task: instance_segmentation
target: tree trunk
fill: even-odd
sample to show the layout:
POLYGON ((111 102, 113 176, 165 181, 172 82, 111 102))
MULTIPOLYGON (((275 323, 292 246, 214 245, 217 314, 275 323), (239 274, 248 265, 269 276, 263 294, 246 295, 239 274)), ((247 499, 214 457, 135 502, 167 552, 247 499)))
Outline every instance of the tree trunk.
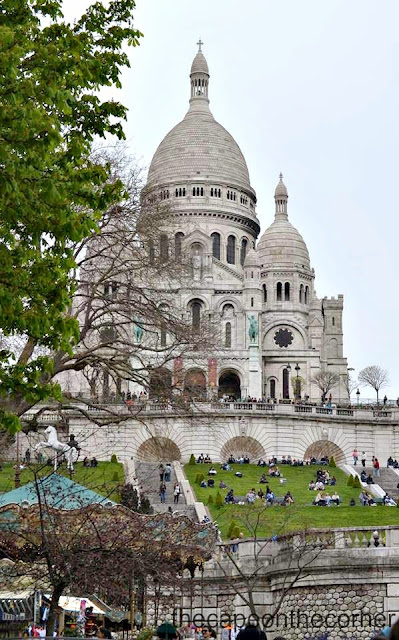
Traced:
POLYGON ((59 599, 63 592, 65 587, 64 583, 59 583, 54 586, 50 604, 50 609, 48 618, 46 626, 46 636, 52 636, 54 630, 54 626, 56 618, 56 611, 58 604, 59 599))

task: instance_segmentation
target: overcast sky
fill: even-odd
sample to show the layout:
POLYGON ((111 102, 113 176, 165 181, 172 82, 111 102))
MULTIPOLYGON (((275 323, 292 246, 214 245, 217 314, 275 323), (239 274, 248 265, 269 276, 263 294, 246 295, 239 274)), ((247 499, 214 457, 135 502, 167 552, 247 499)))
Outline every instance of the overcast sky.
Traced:
MULTIPOLYGON (((398 283, 399 224, 397 203, 399 88, 399 0, 251 0, 244 2, 237 0, 137 0, 136 25, 144 34, 140 48, 130 49, 131 69, 123 74, 123 90, 114 95, 130 108, 126 130, 132 152, 148 166, 161 139, 183 117, 188 107, 190 66, 197 49, 196 42, 201 36, 210 70, 210 107, 216 119, 233 135, 243 151, 258 200, 258 214, 263 232, 273 220, 275 187, 281 170, 289 193, 289 218, 305 239, 316 274, 315 288, 319 297, 344 295, 344 354, 357 374, 363 367, 375 363, 389 370, 391 383, 384 391, 392 398, 399 396, 398 329, 399 306, 398 283)), ((67 17, 78 16, 87 1, 65 0, 67 17)), ((373 397, 373 391, 361 388, 361 397, 373 397)))

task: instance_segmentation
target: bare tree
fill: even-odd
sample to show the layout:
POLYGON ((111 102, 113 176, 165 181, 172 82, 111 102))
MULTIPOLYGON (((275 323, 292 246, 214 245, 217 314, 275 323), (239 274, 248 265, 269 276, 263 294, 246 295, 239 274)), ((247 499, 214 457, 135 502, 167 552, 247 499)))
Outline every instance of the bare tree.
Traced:
POLYGON ((379 403, 379 390, 388 384, 389 384, 389 376, 388 371, 376 365, 371 365, 361 370, 359 374, 359 381, 368 386, 372 387, 376 391, 377 401, 377 406, 379 403))
POLYGON ((343 380, 348 397, 349 403, 351 400, 351 395, 354 390, 360 386, 360 382, 356 378, 352 377, 349 371, 348 372, 344 377, 343 375, 343 380))
MULTIPOLYGON (((148 390, 152 380, 152 393, 170 401, 183 396, 182 372, 174 364, 177 358, 185 356, 193 362, 201 355, 216 350, 217 332, 212 319, 197 317, 195 323, 190 309, 180 307, 175 294, 184 283, 188 288, 194 279, 192 259, 182 238, 175 239, 176 220, 168 203, 169 199, 142 192, 141 171, 121 146, 96 151, 96 162, 100 159, 111 167, 111 181, 124 182, 125 200, 105 213, 98 222, 99 231, 73 246, 75 264, 71 275, 76 291, 73 303, 66 314, 66 319, 75 318, 77 329, 74 342, 61 346, 57 352, 51 352, 40 346, 31 337, 21 336, 12 337, 14 348, 21 362, 28 363, 40 356, 48 361, 40 380, 32 382, 36 387, 29 401, 17 392, 0 397, 0 410, 21 417, 40 400, 41 389, 51 392, 61 411, 73 408, 86 415, 84 404, 107 402, 108 423, 130 417, 113 410, 110 401, 129 388, 136 387, 148 390), (78 378, 85 383, 87 392, 82 392, 77 382, 78 378), (58 382, 67 393, 62 394, 58 382), (77 389, 80 397, 76 403, 77 389)), ((26 422, 25 431, 36 427, 32 422, 26 422)), ((48 408, 41 406, 41 413, 48 408)))
POLYGON ((320 371, 311 378, 311 382, 315 384, 319 388, 322 393, 322 398, 324 402, 327 395, 339 382, 340 378, 338 374, 327 371, 320 371))
POLYGON ((10 585, 21 575, 34 586, 49 591, 51 603, 48 626, 52 633, 55 609, 62 594, 68 589, 88 594, 96 594, 116 606, 128 605, 133 574, 135 580, 154 581, 163 588, 179 582, 187 559, 192 557, 209 559, 216 541, 216 531, 212 525, 197 525, 183 515, 175 518, 169 514, 142 515, 120 505, 87 503, 79 489, 61 493, 51 482, 51 475, 41 480, 36 476, 35 483, 37 503, 30 506, 5 505, 0 508, 0 558, 11 560, 10 564, 0 566, 1 583, 10 585), (71 510, 62 505, 70 500, 80 503, 71 510))

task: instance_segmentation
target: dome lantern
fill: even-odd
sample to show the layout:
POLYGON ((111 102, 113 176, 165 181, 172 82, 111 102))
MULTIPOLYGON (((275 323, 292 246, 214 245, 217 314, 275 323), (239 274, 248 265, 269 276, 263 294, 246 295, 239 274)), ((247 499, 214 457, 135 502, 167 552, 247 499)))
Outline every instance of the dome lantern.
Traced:
POLYGON ((284 174, 280 173, 279 178, 279 182, 275 190, 275 215, 276 219, 280 217, 287 219, 288 217, 287 207, 288 199, 288 194, 287 189, 283 181, 283 175, 284 174))
POLYGON ((190 102, 200 100, 205 100, 209 103, 208 95, 209 75, 209 71, 207 62, 202 50, 203 43, 200 38, 197 43, 199 48, 197 53, 193 61, 190 74, 191 90, 190 102))

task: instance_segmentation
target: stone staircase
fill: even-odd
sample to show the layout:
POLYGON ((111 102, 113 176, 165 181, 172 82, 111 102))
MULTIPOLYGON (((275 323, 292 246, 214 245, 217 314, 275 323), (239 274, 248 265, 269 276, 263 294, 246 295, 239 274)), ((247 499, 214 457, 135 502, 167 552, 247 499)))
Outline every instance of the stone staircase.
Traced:
POLYGON ((161 504, 159 492, 160 481, 159 472, 159 463, 147 462, 141 462, 135 461, 135 467, 136 475, 140 492, 146 496, 149 500, 156 513, 163 513, 168 512, 170 506, 174 513, 178 512, 190 517, 190 519, 195 520, 196 516, 194 507, 187 505, 185 499, 183 492, 180 494, 179 503, 174 505, 173 487, 176 481, 176 477, 172 464, 172 471, 170 481, 165 483, 167 487, 166 494, 166 502, 161 504))
POLYGON ((384 467, 380 467, 380 477, 373 476, 373 467, 366 467, 366 472, 372 476, 375 483, 381 486, 384 491, 397 502, 399 498, 399 491, 397 488, 399 481, 399 477, 392 469, 384 467))

